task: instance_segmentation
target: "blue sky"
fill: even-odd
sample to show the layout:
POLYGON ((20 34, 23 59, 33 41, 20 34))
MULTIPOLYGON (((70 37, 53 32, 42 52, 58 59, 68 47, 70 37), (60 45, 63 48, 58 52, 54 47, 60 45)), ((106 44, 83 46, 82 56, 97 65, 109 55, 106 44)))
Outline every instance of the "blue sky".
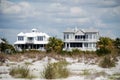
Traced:
POLYGON ((39 31, 47 33, 51 36, 57 36, 57 37, 62 39, 63 33, 62 33, 65 29, 69 28, 73 28, 75 27, 85 29, 91 29, 89 28, 97 29, 100 33, 101 36, 105 36, 113 38, 120 37, 120 0, 0 0, 0 37, 2 37, 6 38, 9 42, 13 44, 16 41, 17 35, 20 32, 27 32, 31 31, 32 28, 37 28, 39 31))

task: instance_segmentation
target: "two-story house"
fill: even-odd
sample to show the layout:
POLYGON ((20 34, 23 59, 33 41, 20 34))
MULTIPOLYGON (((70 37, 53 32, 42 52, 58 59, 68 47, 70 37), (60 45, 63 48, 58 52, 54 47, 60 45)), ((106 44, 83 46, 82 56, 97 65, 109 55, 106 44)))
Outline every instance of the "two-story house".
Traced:
POLYGON ((32 31, 27 33, 20 32, 17 36, 17 40, 14 44, 14 45, 17 50, 30 49, 35 49, 44 51, 45 50, 45 46, 48 42, 48 40, 50 36, 45 33, 40 32, 36 29, 32 29, 32 31))
POLYGON ((84 29, 80 29, 74 28, 76 29, 68 29, 62 33, 64 33, 64 49, 62 50, 66 50, 71 51, 73 49, 79 49, 83 51, 88 51, 86 50, 91 51, 95 51, 96 49, 96 44, 99 39, 99 32, 96 30, 92 29, 82 30, 84 29))

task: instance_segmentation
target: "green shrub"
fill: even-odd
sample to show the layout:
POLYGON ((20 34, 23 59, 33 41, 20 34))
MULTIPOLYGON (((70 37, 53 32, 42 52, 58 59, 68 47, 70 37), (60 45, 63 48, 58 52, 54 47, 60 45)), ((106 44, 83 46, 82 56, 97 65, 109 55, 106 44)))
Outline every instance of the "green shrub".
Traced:
POLYGON ((104 56, 106 57, 102 57, 104 58, 100 61, 99 66, 102 66, 100 67, 106 68, 115 67, 115 60, 113 60, 108 56, 104 56))
POLYGON ((100 56, 104 55, 112 53, 111 52, 111 50, 107 48, 103 47, 101 47, 101 48, 96 50, 97 55, 100 56))
POLYGON ((0 62, 3 63, 5 62, 6 58, 6 57, 4 53, 0 53, 0 62))
POLYGON ((72 52, 70 51, 61 51, 61 54, 64 55, 72 55, 72 52))
POLYGON ((28 67, 29 66, 25 66, 21 67, 14 67, 10 69, 10 73, 9 74, 14 77, 17 78, 32 78, 33 76, 34 75, 30 75, 30 71, 28 67))
POLYGON ((42 73, 41 75, 43 75, 41 76, 47 79, 53 79, 60 78, 64 78, 68 77, 69 73, 69 72, 65 66, 67 65, 67 62, 62 61, 64 62, 59 61, 61 62, 53 63, 50 64, 49 62, 48 64, 45 68, 45 69, 42 73))
POLYGON ((73 49, 72 52, 74 54, 78 54, 82 53, 82 51, 78 49, 73 49))

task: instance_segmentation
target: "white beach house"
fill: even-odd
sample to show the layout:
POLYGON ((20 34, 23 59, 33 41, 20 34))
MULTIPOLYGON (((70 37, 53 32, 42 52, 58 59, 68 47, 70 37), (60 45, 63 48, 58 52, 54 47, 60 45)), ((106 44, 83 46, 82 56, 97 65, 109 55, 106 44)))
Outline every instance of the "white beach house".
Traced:
POLYGON ((91 51, 95 51, 96 49, 96 44, 99 39, 99 32, 96 30, 92 29, 82 30, 84 29, 80 29, 74 28, 76 29, 68 29, 62 33, 64 33, 64 49, 62 50, 66 50, 71 51, 73 49, 79 49, 83 51, 87 51, 85 50, 91 51))
POLYGON ((48 40, 50 36, 45 33, 40 32, 36 29, 32 29, 32 31, 27 33, 20 32, 17 36, 17 40, 14 44, 14 45, 17 50, 28 49, 35 49, 44 51, 45 50, 45 46, 48 42, 48 40))

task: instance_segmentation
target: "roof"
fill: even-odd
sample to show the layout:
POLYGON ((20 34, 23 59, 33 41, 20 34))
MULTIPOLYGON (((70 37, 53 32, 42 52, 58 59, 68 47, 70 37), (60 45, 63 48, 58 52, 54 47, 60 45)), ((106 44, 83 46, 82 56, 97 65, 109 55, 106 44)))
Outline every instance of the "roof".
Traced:
POLYGON ((97 33, 98 31, 99 30, 91 29, 68 29, 62 33, 74 33, 78 34, 91 33, 97 33))
POLYGON ((24 34, 25 33, 21 32, 17 35, 20 36, 24 36, 24 34))
POLYGON ((74 33, 75 32, 74 29, 67 29, 67 30, 62 33, 74 33))
POLYGON ((88 33, 98 32, 98 30, 92 29, 86 29, 85 32, 88 33))
POLYGON ((38 32, 37 29, 32 29, 32 32, 29 32, 25 33, 21 32, 17 35, 20 36, 32 37, 39 36, 44 36, 49 37, 49 35, 47 35, 47 34, 42 32, 38 32))

